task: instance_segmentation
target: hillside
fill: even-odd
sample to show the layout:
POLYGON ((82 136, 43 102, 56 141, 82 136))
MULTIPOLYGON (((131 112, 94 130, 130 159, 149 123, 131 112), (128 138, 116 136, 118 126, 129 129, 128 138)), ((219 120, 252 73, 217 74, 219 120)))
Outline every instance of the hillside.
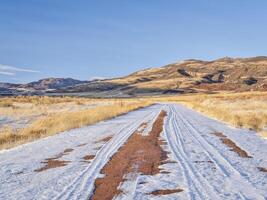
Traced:
POLYGON ((59 95, 63 94, 70 95, 79 95, 99 97, 120 97, 143 96, 169 94, 194 93, 198 92, 211 93, 222 91, 231 91, 235 92, 250 91, 267 91, 267 57, 261 56, 262 57, 244 58, 231 58, 227 57, 211 61, 205 61, 192 59, 167 65, 159 68, 151 68, 139 71, 124 77, 112 79, 89 81, 81 81, 69 78, 48 78, 26 84, 16 85, 4 84, 0 85, 2 91, 9 91, 12 89, 14 95, 14 89, 19 92, 26 91, 31 94, 42 94, 59 95))
POLYGON ((58 90, 58 92, 77 93, 83 93, 87 95, 95 95, 128 96, 142 95, 165 94, 186 93, 203 92, 207 93, 221 91, 235 91, 235 92, 256 90, 255 91, 267 91, 267 57, 242 58, 229 58, 227 57, 212 61, 193 60, 193 59, 171 64, 158 68, 152 68, 139 71, 124 77, 106 80, 91 82, 89 83, 66 88, 62 90, 58 90))

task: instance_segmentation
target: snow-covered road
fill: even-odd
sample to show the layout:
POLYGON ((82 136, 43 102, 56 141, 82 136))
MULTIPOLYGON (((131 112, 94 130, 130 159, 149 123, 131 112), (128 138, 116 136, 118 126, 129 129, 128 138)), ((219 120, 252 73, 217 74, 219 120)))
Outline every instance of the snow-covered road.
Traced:
POLYGON ((0 199, 82 199, 87 199, 93 194, 95 179, 101 177, 100 172, 110 159, 136 130, 146 122, 146 129, 142 131, 146 135, 162 109, 167 112, 161 137, 167 143, 161 147, 168 153, 169 162, 164 163, 159 167, 165 172, 154 175, 134 174, 131 179, 121 184, 120 188, 124 193, 115 197, 117 199, 210 199, 249 199, 262 200, 267 199, 267 173, 262 170, 267 168, 267 140, 262 139, 253 132, 243 129, 232 128, 222 123, 206 117, 192 110, 176 104, 157 104, 152 106, 132 112, 113 119, 90 126, 66 132, 8 150, 0 151, 0 199), (239 151, 247 152, 248 156, 242 157, 230 146, 221 141, 225 138, 235 144, 239 151), (152 195, 153 191, 162 190, 172 190, 181 188, 181 192, 175 192, 163 195, 152 195))
POLYGON ((267 146, 265 141, 257 136, 253 133, 243 130, 233 129, 213 120, 211 120, 195 112, 181 106, 171 105, 167 107, 169 115, 165 123, 164 130, 166 137, 169 146, 174 160, 176 160, 183 174, 183 181, 187 191, 187 199, 263 199, 267 198, 267 178, 266 173, 259 172, 258 166, 267 166, 266 160, 267 146), (221 132, 237 144, 242 149, 246 151, 252 158, 244 158, 239 156, 236 152, 232 151, 225 145, 221 142, 217 136, 211 133, 221 132))

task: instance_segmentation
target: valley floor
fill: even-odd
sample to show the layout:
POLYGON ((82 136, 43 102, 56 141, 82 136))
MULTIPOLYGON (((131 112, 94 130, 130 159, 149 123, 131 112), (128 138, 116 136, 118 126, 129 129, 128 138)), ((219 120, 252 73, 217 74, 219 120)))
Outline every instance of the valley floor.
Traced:
POLYGON ((0 199, 108 199, 203 199, 217 200, 222 199, 253 199, 262 200, 267 199, 267 141, 261 138, 253 132, 245 129, 232 128, 223 123, 206 117, 192 110, 176 104, 156 104, 97 124, 69 131, 49 137, 8 150, 0 150, 0 199))

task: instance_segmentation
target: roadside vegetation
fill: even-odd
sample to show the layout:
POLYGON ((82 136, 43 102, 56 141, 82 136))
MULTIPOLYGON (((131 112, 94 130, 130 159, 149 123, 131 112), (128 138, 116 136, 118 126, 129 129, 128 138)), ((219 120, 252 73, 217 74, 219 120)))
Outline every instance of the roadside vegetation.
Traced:
POLYGON ((267 137, 267 92, 246 92, 244 93, 230 93, 208 94, 196 94, 173 96, 165 97, 122 99, 96 99, 72 97, 13 97, 0 99, 0 149, 8 148, 31 141, 72 129, 92 124, 115 117, 133 110, 144 107, 156 102, 172 102, 179 103, 202 113, 208 116, 225 122, 236 127, 248 128, 257 131, 262 137, 267 137), (4 122, 5 118, 10 118, 11 122, 4 122))
POLYGON ((42 97, 19 97, 17 98, 4 98, 0 99, 0 110, 1 116, 8 116, 16 118, 23 118, 30 119, 30 123, 26 124, 26 126, 22 128, 15 128, 9 125, 2 125, 0 129, 0 149, 8 148, 44 137, 52 135, 75 128, 78 128, 87 125, 93 124, 97 122, 109 119, 136 109, 150 105, 152 101, 141 99, 124 99, 119 100, 113 99, 97 99, 75 98, 66 97, 62 98, 42 97))
POLYGON ((242 93, 231 93, 209 94, 204 94, 184 95, 177 97, 169 97, 164 100, 177 102, 202 113, 208 116, 228 123, 236 127, 241 127, 251 129, 256 131, 260 133, 263 137, 267 137, 267 92, 246 92, 242 93))

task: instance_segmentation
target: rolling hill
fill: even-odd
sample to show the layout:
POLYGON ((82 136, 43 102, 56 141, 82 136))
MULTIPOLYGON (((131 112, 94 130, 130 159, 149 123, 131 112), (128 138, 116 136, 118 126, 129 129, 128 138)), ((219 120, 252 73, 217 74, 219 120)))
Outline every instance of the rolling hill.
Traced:
POLYGON ((62 89, 60 89, 56 92, 73 93, 83 93, 87 95, 100 95, 104 96, 108 95, 115 96, 131 96, 165 94, 190 93, 200 92, 211 93, 209 92, 228 91, 234 91, 238 92, 243 91, 249 91, 253 90, 258 91, 267 91, 267 57, 242 58, 231 58, 227 57, 212 61, 205 61, 192 59, 167 65, 159 68, 151 68, 139 71, 124 77, 106 80, 101 80, 62 89))
POLYGON ((26 90, 36 94, 40 91, 54 95, 64 94, 69 95, 78 95, 102 97, 123 97, 138 96, 187 93, 198 93, 196 92, 212 93, 222 91, 231 91, 235 92, 250 91, 267 91, 267 57, 261 56, 260 57, 244 58, 233 58, 227 57, 211 61, 207 61, 191 59, 171 64, 157 68, 151 68, 139 71, 124 77, 103 80, 87 81, 80 81, 72 79, 54 78, 43 79, 36 82, 9 87, 4 89, 26 90))

